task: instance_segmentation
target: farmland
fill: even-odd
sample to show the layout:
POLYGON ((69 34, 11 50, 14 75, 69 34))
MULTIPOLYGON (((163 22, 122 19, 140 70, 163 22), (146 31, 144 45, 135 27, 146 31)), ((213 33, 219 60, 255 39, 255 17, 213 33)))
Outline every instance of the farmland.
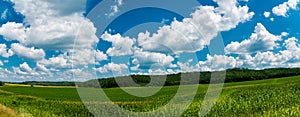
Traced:
MULTIPOLYGON (((291 77, 271 79, 250 81, 241 82, 225 83, 222 92, 215 105, 207 116, 284 116, 300 116, 300 76, 296 76, 291 77)), ((9 85, 0 87, 0 104, 11 109, 9 112, 17 115, 40 116, 93 116, 84 106, 77 92, 76 88, 52 87, 36 87, 12 85, 9 85)), ((159 92, 152 96, 148 97, 136 97, 128 94, 119 88, 109 88, 103 90, 110 99, 121 107, 131 111, 140 112, 150 111, 164 105, 173 98, 177 91, 178 86, 164 86, 159 92)), ((197 93, 192 103, 184 113, 182 116, 197 116, 209 85, 207 84, 199 84, 197 93)), ((93 92, 97 92, 100 90, 96 88, 90 88, 88 90, 93 92)), ((132 87, 128 87, 132 90, 138 90, 132 87)), ((156 87, 147 87, 151 89, 156 87)))

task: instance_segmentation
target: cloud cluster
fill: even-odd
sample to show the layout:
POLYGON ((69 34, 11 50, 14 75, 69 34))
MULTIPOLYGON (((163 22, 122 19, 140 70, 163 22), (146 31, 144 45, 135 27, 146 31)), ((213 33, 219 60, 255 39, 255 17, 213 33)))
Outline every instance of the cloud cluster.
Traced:
MULTIPOLYGON (((232 30, 240 24, 248 21, 254 16, 254 12, 249 11, 249 6, 242 6, 235 0, 214 0, 217 6, 198 6, 189 18, 185 18, 181 21, 174 19, 169 25, 165 25, 159 28, 155 33, 146 32, 140 32, 136 38, 125 37, 119 34, 112 34, 106 32, 100 36, 103 41, 110 42, 112 46, 104 52, 93 48, 100 41, 95 34, 97 30, 91 22, 83 16, 84 8, 84 1, 79 1, 67 0, 63 1, 53 0, 42 0, 38 1, 30 0, 10 0, 15 4, 14 9, 24 15, 25 19, 23 23, 8 22, 0 27, 0 35, 3 35, 4 39, 13 43, 12 45, 0 44, 0 56, 6 58, 15 55, 23 59, 35 61, 33 63, 25 62, 12 68, 11 70, 0 67, 0 77, 5 78, 9 77, 18 79, 27 78, 63 80, 69 80, 76 76, 81 80, 93 78, 92 70, 102 74, 114 73, 116 75, 128 74, 130 70, 137 71, 141 74, 160 74, 195 71, 206 71, 223 70, 227 68, 244 67, 258 69, 277 67, 295 67, 299 66, 300 56, 296 53, 300 53, 300 45, 297 38, 293 37, 286 39, 289 34, 284 32, 280 35, 271 34, 263 24, 257 23, 253 32, 250 37, 239 42, 233 42, 227 45, 225 49, 226 55, 207 55, 206 60, 193 62, 195 60, 190 60, 183 62, 177 60, 182 53, 191 53, 203 50, 220 32, 232 30), (128 63, 115 63, 109 61, 110 57, 123 57, 125 56, 130 58, 128 63), (54 50, 56 54, 51 57, 47 56, 47 51, 54 50), (158 65, 164 69, 150 69, 154 65, 158 65), (90 69, 95 63, 99 68, 90 69), (284 41, 282 46, 277 42, 284 41), (74 43, 77 43, 75 48, 73 48, 74 43)), ((291 0, 273 8, 272 12, 276 15, 281 16, 287 16, 286 14, 289 9, 297 9, 298 0, 291 0)), ((118 12, 119 8, 117 8, 123 4, 122 0, 117 0, 117 5, 112 7, 114 13, 118 12)), ((264 13, 265 18, 270 18, 270 11, 264 13)), ((0 60, 0 66, 7 62, 0 60)))
POLYGON ((45 50, 39 49, 35 49, 34 47, 28 48, 19 44, 20 43, 15 43, 11 45, 11 50, 21 58, 23 58, 31 60, 36 60, 34 61, 40 60, 44 58, 46 54, 44 51, 45 50))
POLYGON ((13 55, 14 54, 12 50, 7 48, 6 44, 0 44, 0 56, 5 57, 3 58, 7 58, 13 55))
POLYGON ((141 67, 149 67, 154 64, 158 64, 163 66, 166 67, 175 67, 177 66, 171 63, 175 60, 174 59, 172 56, 163 54, 162 53, 148 52, 143 51, 139 50, 136 50, 133 56, 134 59, 132 60, 133 64, 135 64, 141 67))
POLYGON ((225 52, 228 54, 232 53, 237 54, 245 54, 257 52, 261 51, 272 50, 279 45, 276 42, 281 40, 281 36, 277 36, 270 33, 268 31, 261 23, 257 23, 256 27, 255 28, 254 33, 252 33, 249 39, 244 40, 241 42, 232 42, 225 47, 225 52))
POLYGON ((8 22, 8 23, 2 25, 2 27, 0 27, 0 35, 3 35, 5 40, 9 41, 16 40, 20 42, 25 42, 26 35, 25 30, 26 30, 23 25, 24 24, 12 22, 8 22))
POLYGON ((119 7, 123 5, 123 0, 115 0, 116 4, 112 6, 111 7, 112 12, 110 13, 105 14, 109 17, 111 17, 115 15, 115 14, 119 12, 119 7))
POLYGON ((96 68, 93 70, 100 72, 98 73, 102 73, 104 74, 110 72, 111 72, 115 75, 123 75, 127 73, 128 73, 128 66, 125 64, 121 64, 109 63, 105 65, 102 67, 96 68))
POLYGON ((15 74, 24 75, 33 75, 31 76, 39 75, 39 73, 38 73, 30 67, 27 63, 28 62, 25 62, 21 64, 20 63, 19 67, 13 67, 13 70, 15 74))
POLYGON ((218 32, 230 30, 234 28, 240 23, 246 22, 252 18, 255 12, 249 12, 249 8, 246 6, 239 6, 236 0, 228 0, 224 1, 220 0, 215 0, 219 7, 207 6, 199 6, 195 12, 191 14, 191 18, 184 18, 183 21, 177 21, 175 18, 171 25, 160 27, 158 31, 151 36, 148 32, 139 34, 138 43, 144 50, 157 52, 159 49, 161 53, 172 53, 179 54, 183 52, 194 52, 202 50, 206 45, 209 45, 211 40, 217 36, 218 32))
POLYGON ((100 37, 104 40, 112 43, 112 47, 107 50, 108 55, 113 56, 132 55, 132 63, 136 65, 133 69, 136 70, 140 68, 148 68, 154 64, 159 64, 167 68, 173 68, 178 66, 173 63, 175 59, 174 60, 174 55, 178 55, 184 52, 195 52, 203 50, 205 46, 209 45, 211 40, 217 36, 219 32, 226 31, 230 30, 234 28, 239 24, 250 20, 253 16, 255 12, 249 12, 248 6, 240 6, 236 0, 228 0, 224 1, 220 0, 215 0, 219 7, 209 6, 200 6, 192 13, 190 18, 185 18, 181 21, 176 20, 172 21, 170 25, 166 25, 159 28, 156 33, 152 34, 151 35, 148 31, 139 33, 137 39, 127 37, 123 37, 119 34, 112 35, 106 32, 100 37), (138 43, 135 46, 135 40, 138 43))
POLYGON ((3 25, 0 29, 0 34, 4 36, 7 41, 15 40, 19 41, 22 45, 38 47, 43 49, 50 50, 54 50, 67 51, 73 48, 74 42, 81 43, 76 48, 91 48, 98 43, 98 39, 95 34, 96 30, 92 22, 87 19, 83 17, 84 6, 83 1, 74 2, 71 0, 67 0, 62 3, 56 0, 45 0, 39 1, 29 0, 11 0, 15 3, 14 7, 17 12, 19 12, 25 16, 24 24, 20 23, 9 22, 3 25))
POLYGON ((5 72, 8 70, 2 69, 2 73, 11 74, 11 78, 17 75, 12 75, 13 73, 21 75, 22 74, 29 78, 33 75, 41 75, 36 77, 46 78, 53 73, 56 74, 52 77, 66 77, 72 73, 71 67, 86 67, 90 64, 99 64, 100 61, 107 60, 109 56, 98 50, 94 50, 95 45, 97 44, 99 40, 95 34, 96 33, 96 29, 91 21, 83 16, 85 9, 85 1, 80 1, 66 0, 62 1, 56 0, 42 0, 38 1, 32 0, 11 0, 14 4, 15 11, 20 13, 25 16, 24 22, 22 23, 9 22, 0 26, 0 35, 3 35, 5 40, 13 42, 8 49, 7 44, 0 44, 0 56, 7 58, 15 54, 20 58, 36 62, 35 68, 30 68, 28 64, 24 63, 17 67, 13 67, 13 72, 5 72), (63 54, 55 55, 49 58, 46 58, 47 50, 52 50, 63 54), (77 46, 74 47, 74 43, 78 43, 77 46))
MULTIPOLYGON (((35 61, 36 65, 32 68, 25 62, 17 67, 13 67, 13 72, 7 72, 6 68, 0 71, 7 74, 24 74, 23 79, 32 75, 40 75, 41 78, 52 77, 66 77, 66 75, 76 72, 90 76, 87 71, 90 65, 95 64, 100 65, 100 62, 108 60, 110 56, 131 56, 131 63, 138 69, 151 67, 151 65, 156 64, 166 67, 168 72, 175 72, 171 68, 180 67, 189 66, 189 63, 175 63, 175 57, 184 52, 196 52, 205 48, 205 46, 209 45, 211 40, 215 38, 219 32, 231 30, 241 23, 248 21, 253 17, 254 13, 249 11, 248 6, 240 6, 236 0, 214 0, 218 5, 218 7, 210 6, 200 6, 192 13, 190 18, 186 18, 181 21, 175 19, 171 24, 160 27, 156 33, 152 34, 148 32, 140 33, 137 39, 127 37, 123 37, 119 34, 114 34, 104 33, 101 37, 104 41, 111 42, 112 46, 105 53, 98 50, 92 49, 99 41, 96 35, 96 29, 93 24, 88 19, 84 18, 83 13, 85 9, 85 1, 79 1, 67 0, 63 1, 53 0, 42 0, 38 1, 30 0, 11 0, 14 4, 14 9, 18 12, 25 16, 24 23, 19 23, 9 22, 0 27, 0 34, 3 35, 5 40, 15 42, 8 47, 4 44, 0 45, 0 54, 4 57, 9 57, 15 54, 21 58, 35 61), (60 54, 46 58, 47 51, 53 50, 60 54), (70 69, 73 67, 81 67, 84 69, 70 69), (74 43, 78 43, 76 47, 73 48, 74 43), (78 32, 78 27, 81 30, 78 32)), ((99 73, 113 72, 122 73, 132 67, 128 63, 124 64, 120 63, 108 63, 96 69, 99 73)), ((112 15, 119 11, 119 7, 124 4, 122 0, 117 0, 115 6, 112 6, 112 15)), ((166 73, 161 71, 147 71, 153 73, 166 73)))
POLYGON ((275 15, 280 16, 286 17, 287 16, 287 12, 291 9, 296 10, 297 8, 298 3, 299 5, 300 0, 288 0, 288 1, 281 4, 277 6, 273 7, 272 11, 275 15))
POLYGON ((287 67, 299 67, 300 57, 298 53, 300 52, 300 45, 297 38, 293 37, 286 39, 283 44, 283 46, 279 52, 269 51, 262 51, 258 52, 254 55, 246 54, 238 55, 240 56, 235 57, 228 55, 218 55, 212 56, 208 55, 206 61, 200 61, 199 63, 200 69, 205 70, 211 71, 224 69, 225 68, 237 68, 235 67, 241 68, 262 69, 268 68, 287 67), (218 67, 218 66, 222 66, 223 67, 218 67), (210 64, 215 64, 213 65, 210 64))
POLYGON ((112 35, 107 32, 106 32, 100 37, 104 40, 112 43, 112 47, 108 49, 106 53, 111 56, 118 56, 131 55, 133 53, 132 50, 133 44, 135 43, 135 39, 132 39, 128 37, 123 37, 119 34, 112 35))
POLYGON ((264 12, 264 14, 265 18, 269 18, 270 16, 270 12, 264 12))

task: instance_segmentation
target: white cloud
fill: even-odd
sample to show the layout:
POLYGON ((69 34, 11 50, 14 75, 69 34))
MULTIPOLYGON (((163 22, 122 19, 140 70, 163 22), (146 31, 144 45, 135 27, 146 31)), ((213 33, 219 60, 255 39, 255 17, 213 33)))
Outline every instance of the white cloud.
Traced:
POLYGON ((298 40, 294 37, 290 38, 284 41, 286 42, 284 44, 287 50, 295 51, 295 50, 299 49, 299 44, 297 44, 298 40))
POLYGON ((281 4, 277 6, 273 7, 272 11, 275 15, 280 16, 286 17, 287 16, 287 12, 291 9, 296 10, 297 8, 298 3, 299 5, 300 0, 288 0, 288 1, 281 4))
POLYGON ((0 44, 0 56, 7 58, 13 55, 14 54, 12 50, 10 48, 8 51, 6 44, 0 44))
POLYGON ((51 67, 52 68, 64 69, 65 68, 71 68, 71 64, 69 60, 69 57, 65 54, 61 54, 55 57, 49 58, 48 60, 44 59, 38 62, 39 64, 51 67))
POLYGON ((107 73, 111 72, 115 74, 116 75, 124 75, 128 70, 128 66, 125 64, 121 64, 109 63, 105 65, 102 67, 94 69, 100 73, 107 73))
POLYGON ((37 63, 36 65, 36 69, 37 71, 41 71, 45 73, 51 73, 48 68, 47 69, 44 65, 37 63))
POLYGON ((179 65, 180 71, 181 72, 188 72, 199 71, 200 69, 198 64, 194 65, 191 64, 192 60, 191 58, 190 60, 184 63, 180 62, 177 63, 178 67, 179 65))
POLYGON ((90 65, 97 64, 98 66, 99 62, 109 59, 108 58, 108 56, 102 52, 98 50, 83 49, 81 50, 72 50, 72 52, 66 52, 62 54, 55 56, 52 57, 48 59, 43 59, 39 61, 38 60, 38 64, 45 66, 50 67, 50 70, 55 71, 62 69, 69 69, 74 68, 72 69, 83 68, 88 68, 89 66, 90 65))
POLYGON ((206 61, 200 61, 199 63, 200 69, 203 71, 207 71, 205 70, 211 71, 223 69, 228 68, 242 67, 245 68, 258 69, 275 68, 282 67, 286 68, 293 67, 300 67, 300 54, 299 56, 300 50, 300 45, 295 37, 293 37, 284 41, 284 45, 285 49, 283 48, 278 52, 271 51, 261 52, 257 52, 255 55, 251 56, 250 54, 246 54, 240 55, 237 57, 228 56, 220 55, 213 56, 209 55, 208 56, 206 61))
POLYGON ((272 50, 279 45, 275 42, 281 40, 280 36, 277 36, 270 33, 268 31, 261 23, 257 23, 256 27, 255 28, 254 33, 252 33, 249 39, 244 40, 241 42, 232 42, 225 47, 225 52, 228 54, 232 53, 241 54, 252 53, 261 51, 272 50))
POLYGON ((49 4, 49 8, 53 9, 51 10, 55 10, 57 11, 59 15, 69 15, 75 13, 82 13, 86 10, 85 6, 86 8, 86 0, 75 0, 77 1, 71 0, 44 0, 42 0, 47 2, 51 4, 49 4))
POLYGON ((73 15, 65 17, 50 17, 46 19, 45 18, 45 23, 39 24, 28 29, 26 33, 28 38, 25 43, 28 45, 36 46, 41 48, 55 50, 59 50, 66 51, 74 48, 73 47, 80 49, 89 49, 93 48, 96 43, 98 43, 98 39, 95 34, 96 30, 91 22, 83 17, 82 15, 78 14, 73 14, 73 15), (76 46, 74 46, 75 40, 76 42, 76 46))
POLYGON ((28 64, 25 62, 22 64, 20 64, 20 70, 26 72, 30 73, 31 71, 32 73, 32 68, 30 68, 28 64))
POLYGON ((71 0, 66 0, 62 1, 58 0, 42 0, 38 1, 32 0, 12 0, 10 1, 14 3, 14 9, 18 12, 19 12, 25 16, 26 16, 26 19, 25 19, 27 23, 33 23, 31 22, 35 20, 39 20, 41 21, 47 17, 52 16, 56 16, 58 17, 63 16, 67 16, 76 13, 83 13, 85 10, 86 1, 84 0, 75 0, 77 1, 71 0))
POLYGON ((282 32, 281 35, 281 36, 285 37, 289 35, 290 34, 286 32, 282 32))
POLYGON ((34 47, 28 48, 24 46, 19 44, 20 43, 13 43, 11 46, 11 50, 19 56, 19 57, 32 60, 40 60, 44 58, 46 54, 43 49, 35 49, 34 47))
POLYGON ((98 62, 105 60, 109 59, 108 58, 107 55, 102 52, 98 50, 82 49, 84 50, 77 50, 74 52, 72 52, 70 56, 73 58, 70 60, 73 64, 74 65, 83 65, 85 66, 91 64, 99 64, 98 62))
MULTIPOLYGON (((249 8, 246 6, 237 6, 237 0, 225 0, 227 1, 215 0, 220 7, 206 6, 199 6, 195 12, 191 14, 191 18, 186 18, 181 22, 174 19, 170 26, 166 26, 160 27, 158 31, 151 36, 149 32, 141 33, 138 36, 138 45, 142 47, 144 51, 148 51, 162 53, 172 53, 179 54, 183 52, 195 52, 203 49, 207 45, 209 45, 212 39, 217 36, 218 32, 223 31, 227 31, 231 29, 236 27, 240 23, 246 22, 251 19, 254 14, 253 12, 248 12, 249 8)), ((102 37, 104 40, 113 41, 113 47, 106 52, 110 55, 124 55, 131 54, 132 43, 122 43, 126 40, 130 41, 130 38, 126 37, 122 38, 119 34, 115 35, 111 35, 106 32, 102 37)), ((136 39, 131 39, 132 40, 136 39)))
POLYGON ((170 26, 166 26, 160 27, 156 33, 151 36, 148 32, 144 33, 140 33, 138 39, 138 43, 145 51, 149 51, 167 53, 172 53, 179 54, 183 52, 193 52, 201 50, 206 46, 204 45, 209 45, 212 39, 217 36, 218 32, 223 31, 227 31, 236 27, 240 23, 246 22, 251 19, 254 14, 253 12, 248 12, 249 8, 246 6, 238 6, 236 0, 227 0, 223 1, 219 0, 215 0, 220 7, 206 6, 199 6, 195 12, 191 14, 192 18, 186 18, 181 22, 174 19, 170 26))
POLYGON ((108 60, 108 56, 101 51, 98 50, 97 49, 94 53, 96 61, 99 61, 108 60))
POLYGON ((119 7, 123 5, 123 0, 116 0, 116 4, 112 6, 111 7, 112 12, 107 14, 106 15, 110 17, 114 16, 115 14, 119 12, 119 7))
POLYGON ((247 6, 237 6, 237 4, 238 4, 236 0, 215 0, 219 6, 219 7, 216 8, 215 11, 217 14, 222 16, 222 18, 217 24, 221 32, 222 31, 226 31, 236 27, 239 23, 241 23, 245 22, 249 20, 253 17, 254 13, 255 12, 247 12, 249 11, 249 7, 247 6), (221 15, 222 14, 224 15, 221 15))
POLYGON ((171 63, 174 61, 174 58, 171 56, 160 53, 150 52, 145 52, 140 50, 136 50, 133 56, 133 61, 132 59, 133 64, 139 65, 141 67, 149 67, 154 64, 158 64, 163 66, 166 67, 175 67, 175 65, 171 63))
MULTIPOLYGON (((30 27, 26 28, 25 37, 24 34, 17 37, 19 40, 24 39, 20 42, 24 45, 39 47, 45 49, 65 51, 72 49, 75 41, 80 44, 77 44, 76 48, 93 48, 96 43, 98 43, 98 39, 95 34, 96 33, 96 29, 93 24, 88 19, 84 18, 82 14, 84 10, 84 6, 83 1, 77 1, 67 0, 62 3, 56 0, 55 1, 45 0, 41 1, 29 0, 13 0, 14 4, 15 4, 14 8, 25 16, 25 27, 30 24, 30 27), (67 6, 62 4, 64 3, 68 3, 67 6), (78 7, 78 5, 83 7, 78 7)), ((19 28, 23 28, 21 24, 18 24, 19 28)))
POLYGON ((269 18, 270 16, 270 12, 266 12, 265 10, 264 14, 265 18, 269 18))
POLYGON ((37 72, 28 65, 27 62, 25 62, 21 64, 20 63, 19 67, 13 67, 13 70, 15 74, 24 75, 36 76, 40 74, 37 72))
POLYGON ((112 43, 112 47, 108 49, 106 53, 111 56, 116 56, 131 55, 133 53, 132 50, 133 44, 136 42, 135 39, 132 39, 128 37, 123 37, 119 34, 112 35, 106 32, 100 37, 104 40, 112 43))
POLYGON ((5 40, 9 41, 14 40, 16 40, 20 42, 24 42, 26 37, 26 35, 25 30, 26 30, 23 26, 23 24, 19 23, 12 22, 8 22, 8 23, 2 25, 2 27, 0 29, 0 35, 3 35, 5 40))
MULTIPOLYGON (((41 79, 45 78, 62 79, 71 79, 74 73, 92 78, 91 74, 83 70, 90 64, 98 64, 99 61, 107 60, 107 55, 100 51, 96 50, 92 50, 99 41, 95 34, 96 30, 92 22, 82 16, 85 5, 85 0, 81 1, 65 0, 66 1, 52 0, 42 0, 38 1, 32 0, 13 0, 15 10, 25 16, 25 23, 7 23, 2 26, 2 32, 6 40, 18 40, 20 44, 12 44, 12 48, 18 56, 28 59, 37 60, 36 67, 32 68, 26 63, 21 64, 18 68, 14 67, 15 74, 26 74, 19 78, 31 78, 26 75, 33 75, 41 79), (44 54, 44 50, 54 50, 64 54, 62 54, 46 59, 44 54), (85 68, 71 70, 72 65, 83 65, 85 68), (77 46, 73 50, 73 45, 77 37, 77 46), (54 76, 42 76, 48 74, 54 73, 54 76), (39 54, 40 57, 34 56, 39 54), (42 49, 35 49, 37 47, 42 49)), ((141 67, 153 64, 159 64, 167 68, 172 68, 177 67, 174 63, 174 58, 169 53, 195 52, 203 49, 221 31, 227 31, 234 28, 239 24, 248 21, 253 17, 254 13, 249 11, 248 6, 240 6, 236 0, 215 0, 219 7, 209 6, 199 6, 194 13, 191 14, 191 18, 185 18, 182 22, 175 19, 170 26, 162 26, 156 33, 151 36, 148 32, 139 34, 138 41, 139 48, 135 46, 136 39, 127 37, 123 37, 119 34, 113 35, 107 33, 102 35, 103 39, 114 45, 105 52, 110 56, 115 56, 132 55, 133 62, 137 67, 141 67)), ((128 69, 127 64, 120 64, 110 63, 95 70, 101 73, 112 72, 120 74, 124 74, 128 69)), ((116 6, 111 7, 114 13, 119 12, 119 7, 123 4, 122 0, 116 0, 116 6)), ((6 49, 6 45, 0 52, 5 53, 7 57, 9 52, 11 55, 13 51, 6 49)), ((177 64, 188 69, 193 69, 189 63, 177 64)), ((167 73, 174 72, 172 69, 167 69, 167 73)), ((148 71, 151 72, 157 72, 161 73, 163 70, 158 71, 148 71)), ((1 68, 0 73, 5 72, 5 70, 1 68)), ((16 75, 10 76, 14 78, 20 77, 16 75)))
POLYGON ((162 75, 169 74, 167 73, 169 72, 164 69, 149 69, 148 71, 148 75, 162 75))
POLYGON ((206 59, 208 60, 204 61, 199 61, 199 63, 198 64, 201 71, 213 71, 224 70, 228 68, 232 68, 236 67, 237 62, 235 58, 233 57, 222 55, 216 55, 210 56, 212 55, 207 55, 206 59))

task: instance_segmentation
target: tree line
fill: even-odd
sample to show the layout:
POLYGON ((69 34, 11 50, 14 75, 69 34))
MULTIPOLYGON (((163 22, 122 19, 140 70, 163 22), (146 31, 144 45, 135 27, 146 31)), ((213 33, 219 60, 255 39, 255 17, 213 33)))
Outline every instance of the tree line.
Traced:
POLYGON ((221 77, 216 76, 213 80, 214 80, 214 83, 223 82, 221 81, 230 82, 236 82, 247 81, 258 80, 274 78, 278 78, 292 76, 296 76, 300 75, 300 68, 276 68, 260 70, 255 70, 244 68, 236 68, 232 69, 229 69, 225 71, 205 72, 180 73, 176 74, 163 75, 159 76, 139 75, 134 75, 118 77, 114 78, 96 79, 80 83, 79 83, 81 87, 109 88, 123 86, 121 87, 137 86, 137 84, 141 86, 161 86, 161 84, 162 80, 154 80, 158 82, 151 83, 151 85, 146 85, 151 82, 151 78, 153 79, 166 78, 166 80, 163 85, 166 86, 180 85, 181 81, 183 80, 188 83, 197 84, 206 84, 210 83, 212 79, 211 80, 212 73, 216 73, 213 75, 221 75, 219 76, 225 75, 225 79, 221 77), (129 77, 130 79, 131 77, 134 82, 130 82, 129 77), (189 78, 189 75, 194 77, 190 78, 189 78), (114 79, 118 79, 119 83, 114 79), (187 78, 189 79, 181 79, 183 78, 187 78), (195 78, 199 78, 200 79, 195 79, 195 78), (200 82, 195 82, 195 81, 199 81, 200 82), (185 77, 181 76, 185 75, 185 77))

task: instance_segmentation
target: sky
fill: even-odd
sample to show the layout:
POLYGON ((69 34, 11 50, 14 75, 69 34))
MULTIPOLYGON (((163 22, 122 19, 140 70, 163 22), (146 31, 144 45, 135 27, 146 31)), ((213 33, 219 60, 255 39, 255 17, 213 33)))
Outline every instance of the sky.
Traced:
POLYGON ((136 74, 170 74, 182 72, 205 71, 214 71, 235 68, 263 69, 270 68, 289 68, 300 67, 300 45, 298 41, 300 37, 300 19, 299 0, 269 0, 265 1, 259 0, 199 0, 191 3, 185 2, 153 1, 147 2, 119 0, 111 1, 97 0, 0 0, 0 80, 17 82, 26 81, 83 81, 91 79, 136 74))

